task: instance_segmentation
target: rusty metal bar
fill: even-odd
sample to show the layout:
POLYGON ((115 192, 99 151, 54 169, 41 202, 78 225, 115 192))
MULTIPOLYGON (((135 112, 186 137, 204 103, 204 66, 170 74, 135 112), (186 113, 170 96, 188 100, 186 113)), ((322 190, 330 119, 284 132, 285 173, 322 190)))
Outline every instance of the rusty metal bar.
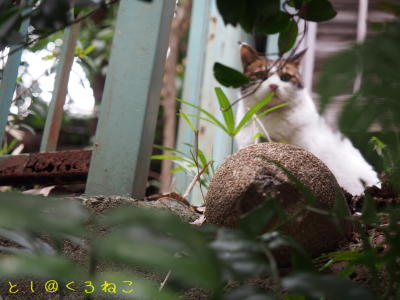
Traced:
POLYGON ((0 186, 9 185, 13 186, 35 184, 44 184, 48 185, 57 184, 68 184, 85 183, 87 177, 92 150, 71 150, 69 151, 63 151, 52 153, 38 153, 17 155, 13 155, 0 159, 0 186))

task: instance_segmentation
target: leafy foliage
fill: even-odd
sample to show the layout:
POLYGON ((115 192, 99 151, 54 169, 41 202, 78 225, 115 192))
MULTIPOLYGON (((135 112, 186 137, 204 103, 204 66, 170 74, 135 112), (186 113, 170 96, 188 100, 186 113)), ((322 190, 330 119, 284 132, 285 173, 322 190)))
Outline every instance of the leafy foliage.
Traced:
POLYGON ((318 299, 325 298, 335 300, 347 299, 362 300, 371 300, 375 299, 371 293, 358 285, 348 280, 341 279, 331 275, 325 275, 305 273, 296 273, 283 279, 283 287, 294 293, 304 295, 313 299, 318 299))
MULTIPOLYGON (((0 236, 21 246, 17 248, 2 247, 0 278, 7 280, 28 277, 32 280, 53 278, 62 281, 67 279, 98 282, 131 278, 136 284, 135 296, 144 299, 176 299, 183 289, 195 286, 207 290, 214 299, 245 299, 240 297, 260 297, 264 299, 281 299, 285 289, 285 299, 319 299, 323 297, 330 299, 375 299, 370 291, 347 279, 317 273, 309 262, 307 255, 295 242, 272 229, 265 232, 266 225, 274 218, 280 219, 281 209, 277 201, 270 199, 263 205, 243 216, 239 229, 216 228, 209 225, 198 227, 185 224, 175 215, 157 210, 134 207, 121 207, 100 215, 89 216, 79 203, 75 201, 8 193, 1 193, 0 197, 2 204, 2 220, 0 236), (278 288, 267 290, 244 285, 237 289, 223 292, 224 283, 229 280, 241 282, 248 277, 272 276, 278 288), (60 242, 66 238, 86 249, 90 259, 87 265, 77 264, 63 254, 60 242), (293 272, 281 278, 273 252, 283 246, 293 248, 293 272), (141 273, 137 273, 138 268, 171 275, 161 292, 153 282, 143 279, 141 273), (122 271, 94 271, 93 263, 105 261, 116 266, 125 266, 122 271), (107 228, 106 234, 97 234, 97 228, 107 228), (58 211, 64 215, 61 219, 58 215, 58 211), (82 227, 89 222, 90 227, 82 227)), ((346 262, 351 266, 358 265, 369 266, 371 270, 384 267, 390 275, 385 294, 390 295, 398 288, 399 268, 395 262, 400 255, 399 242, 399 210, 391 210, 389 225, 383 229, 390 250, 381 256, 377 256, 377 249, 365 239, 369 246, 363 252, 333 253, 320 257, 319 262, 329 259, 346 262)), ((363 232, 363 225, 376 226, 361 219, 353 220, 363 232)), ((284 217, 285 222, 292 221, 284 217)))
MULTIPOLYGON (((219 119, 209 112, 203 109, 184 100, 178 99, 176 100, 178 101, 195 108, 205 115, 205 117, 200 116, 196 115, 189 115, 189 116, 204 120, 220 128, 232 137, 236 135, 251 119, 254 116, 272 100, 273 94, 268 94, 266 97, 255 104, 248 110, 241 120, 236 123, 233 112, 231 104, 221 88, 215 88, 215 92, 217 97, 220 109, 224 119, 224 123, 218 120, 219 119)), ((277 107, 273 107, 269 112, 277 107)))
POLYGON ((250 80, 242 73, 238 71, 219 63, 215 63, 213 68, 214 72, 214 75, 218 82, 227 87, 230 87, 237 88, 250 82, 250 80))
POLYGON ((290 50, 294 45, 296 41, 298 33, 298 26, 296 22, 292 20, 287 24, 287 25, 281 32, 278 39, 278 46, 280 54, 282 54, 290 50))
POLYGON ((353 140, 360 149, 371 149, 367 156, 385 169, 392 179, 393 183, 397 188, 400 177, 399 163, 400 159, 400 146, 398 134, 398 130, 400 123, 400 105, 398 98, 400 91, 400 76, 396 70, 400 68, 400 61, 399 57, 400 21, 383 25, 383 31, 365 42, 363 45, 356 46, 349 50, 339 54, 326 63, 322 70, 319 87, 319 92, 321 96, 321 106, 323 111, 335 95, 347 94, 351 91, 357 73, 361 73, 361 88, 347 100, 339 120, 339 128, 353 140), (375 147, 376 153, 373 152, 369 144, 372 136, 376 144, 379 139, 381 147, 385 144, 384 150, 375 147), (370 133, 372 127, 379 128, 378 132, 370 133))
MULTIPOLYGON (((72 20, 71 10, 72 11, 71 1, 67 0, 60 0, 56 1, 50 0, 36 0, 20 1, 20 5, 16 5, 13 0, 0 1, 0 50, 4 49, 6 46, 19 45, 23 44, 27 41, 27 37, 20 33, 19 29, 22 21, 26 19, 30 19, 30 23, 34 30, 27 36, 46 36, 70 25, 72 20)), ((79 0, 74 2, 73 13, 76 15, 88 12, 88 9, 101 9, 118 2, 115 0, 79 0)), ((140 1, 150 2, 153 0, 141 0, 140 1)), ((89 11, 88 16, 94 11, 89 11)))
POLYGON ((335 17, 337 13, 335 11, 331 3, 327 0, 310 0, 312 1, 307 1, 307 4, 300 8, 300 11, 299 16, 303 18, 308 21, 320 22, 324 21, 329 20, 335 17))
POLYGON ((285 0, 282 7, 279 0, 260 1, 254 0, 238 0, 234 1, 226 0, 217 0, 217 7, 222 16, 225 23, 235 26, 239 24, 244 30, 250 33, 254 31, 259 33, 270 34, 279 33, 279 38, 281 41, 279 45, 279 53, 282 54, 290 50, 293 45, 296 41, 297 35, 297 25, 296 18, 300 18, 311 21, 320 22, 329 20, 335 17, 337 14, 329 0, 285 0), (286 7, 291 6, 292 10, 290 12, 286 7))
POLYGON ((176 149, 158 145, 153 145, 154 148, 167 151, 173 153, 172 155, 152 155, 150 159, 157 160, 171 159, 177 167, 170 171, 174 173, 182 171, 188 175, 194 177, 198 175, 202 170, 201 174, 199 181, 201 185, 207 188, 214 174, 213 160, 207 159, 202 150, 194 147, 194 146, 187 144, 186 145, 190 150, 190 155, 176 149))

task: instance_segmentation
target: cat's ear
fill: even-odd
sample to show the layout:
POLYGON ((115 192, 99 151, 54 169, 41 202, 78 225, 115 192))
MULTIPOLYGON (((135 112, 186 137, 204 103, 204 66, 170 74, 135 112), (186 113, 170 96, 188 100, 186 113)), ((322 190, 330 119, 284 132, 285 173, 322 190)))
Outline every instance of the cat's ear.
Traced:
POLYGON ((301 62, 304 57, 305 54, 307 50, 307 48, 299 52, 293 56, 288 59, 288 62, 292 63, 298 66, 301 62))
POLYGON ((244 43, 241 43, 240 46, 240 53, 243 69, 246 70, 249 65, 250 65, 259 58, 259 57, 256 51, 250 46, 244 43))

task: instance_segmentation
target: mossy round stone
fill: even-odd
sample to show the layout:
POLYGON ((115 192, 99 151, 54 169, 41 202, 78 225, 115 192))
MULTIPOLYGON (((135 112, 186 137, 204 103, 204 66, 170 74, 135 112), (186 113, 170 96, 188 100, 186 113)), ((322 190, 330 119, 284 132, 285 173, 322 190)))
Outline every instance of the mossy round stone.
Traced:
POLYGON ((347 209, 346 213, 350 214, 348 208, 342 197, 341 190, 334 176, 322 161, 309 152, 300 147, 286 144, 272 143, 262 143, 249 146, 228 158, 218 169, 210 184, 206 199, 206 222, 221 226, 235 227, 239 225, 240 217, 273 197, 279 201, 284 209, 286 215, 291 221, 278 230, 290 236, 301 244, 311 255, 315 255, 332 250, 350 229, 350 225, 342 222, 340 231, 329 217, 308 210, 304 210, 305 204, 304 194, 296 183, 291 180, 283 169, 287 170, 299 180, 314 194, 316 201, 314 207, 325 210, 333 210, 337 199, 342 199, 347 209), (304 212, 294 218, 302 208, 304 212))

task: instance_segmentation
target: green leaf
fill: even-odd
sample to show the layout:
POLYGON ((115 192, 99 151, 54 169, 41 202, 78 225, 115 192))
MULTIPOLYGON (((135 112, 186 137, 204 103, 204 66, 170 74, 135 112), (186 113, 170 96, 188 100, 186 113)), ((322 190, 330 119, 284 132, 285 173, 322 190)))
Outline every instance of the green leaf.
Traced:
POLYGON ((243 126, 245 126, 248 121, 263 107, 270 102, 273 96, 273 93, 270 93, 265 97, 250 108, 243 117, 236 128, 234 133, 235 135, 241 130, 243 126))
POLYGON ((265 203, 251 211, 242 217, 240 221, 240 228, 250 235, 255 237, 261 234, 266 229, 268 224, 272 219, 272 218, 276 216, 278 212, 277 207, 277 203, 275 199, 266 199, 265 203))
POLYGON ((153 145, 153 149, 154 148, 167 151, 182 154, 180 155, 185 156, 185 153, 174 148, 172 148, 160 145, 153 145))
MULTIPOLYGON (((303 2, 303 0, 288 0, 287 3, 288 5, 297 9, 300 9, 303 2)), ((308 0, 304 0, 306 1, 308 0)))
POLYGON ((242 86, 250 82, 249 78, 242 73, 236 70, 224 65, 217 62, 217 63, 214 64, 213 68, 214 76, 219 83, 224 86, 229 87, 237 88, 242 86))
POLYGON ((383 151, 386 147, 386 144, 381 141, 378 137, 374 136, 370 138, 370 144, 372 144, 375 152, 380 156, 383 156, 383 151))
POLYGON ((87 55, 91 53, 96 47, 95 45, 91 45, 89 46, 85 49, 84 49, 82 53, 83 55, 87 55))
POLYGON ((218 0, 216 1, 217 7, 224 21, 225 25, 230 24, 234 26, 236 26, 240 19, 240 17, 246 6, 246 1, 244 0, 234 0, 236 1, 228 0, 218 0))
POLYGON ((284 107, 288 105, 288 103, 283 103, 278 105, 277 105, 270 108, 258 114, 258 116, 259 118, 267 114, 280 108, 284 107))
POLYGON ((329 20, 335 17, 337 13, 334 9, 331 3, 327 0, 312 0, 310 1, 305 3, 301 8, 300 13, 300 17, 304 19, 309 21, 320 22, 329 20))
POLYGON ((216 251, 220 261, 226 268, 224 271, 224 278, 246 278, 249 276, 264 276, 270 273, 269 270, 270 269, 265 259, 262 249, 256 241, 241 231, 227 228, 219 228, 216 239, 211 243, 211 247, 216 251))
MULTIPOLYGON (((90 297, 85 297, 88 299, 102 299, 106 298, 113 299, 139 299, 148 300, 152 299, 163 300, 175 300, 180 298, 178 293, 174 293, 172 285, 167 284, 160 290, 160 283, 153 280, 151 280, 151 276, 139 276, 140 272, 127 271, 125 267, 122 271, 104 271, 98 272, 92 282, 95 287, 100 286, 106 282, 119 283, 115 294, 109 294, 105 297, 106 293, 101 289, 96 289, 90 297), (132 293, 128 292, 133 289, 132 293), (133 285, 129 285, 131 281, 133 285)), ((160 272, 160 276, 165 275, 168 273, 162 274, 160 272)))
POLYGON ((258 32, 268 34, 272 34, 277 33, 286 28, 291 18, 291 16, 285 12, 279 11, 278 13, 270 17, 266 18, 263 19, 255 24, 255 30, 258 32))
POLYGON ((361 217, 363 221, 367 224, 372 224, 378 221, 377 213, 376 208, 376 203, 369 194, 365 194, 362 209, 362 215, 361 217))
MULTIPOLYGON (((188 117, 191 117, 196 118, 200 120, 203 120, 207 122, 216 126, 220 127, 220 124, 216 123, 215 121, 205 117, 193 114, 187 114, 188 117)), ((224 125, 224 128, 221 128, 228 134, 229 134, 227 130, 227 127, 226 129, 224 125)))
POLYGON ((204 166, 208 164, 208 162, 203 152, 204 151, 202 151, 199 149, 197 149, 198 156, 200 160, 200 161, 202 164, 202 166, 204 166))
POLYGON ((227 128, 230 133, 230 135, 234 135, 235 122, 233 112, 231 105, 231 104, 223 91, 220 87, 215 87, 215 91, 223 117, 227 128))
POLYGON ((327 261, 323 266, 319 268, 319 271, 322 271, 329 267, 335 263, 340 262, 349 262, 357 260, 360 256, 360 252, 357 250, 350 250, 348 251, 340 251, 324 254, 315 259, 315 262, 322 262, 328 259, 328 263, 327 261))
POLYGON ((242 11, 240 19, 240 24, 246 32, 251 33, 255 30, 257 31, 256 24, 261 20, 263 20, 277 14, 280 10, 280 1, 278 0, 261 1, 257 0, 246 0, 246 8, 242 11))
POLYGON ((41 59, 45 61, 50 60, 52 60, 56 58, 56 56, 52 55, 47 55, 41 58, 41 59))
POLYGON ((371 300, 375 299, 369 291, 363 287, 349 280, 342 279, 331 275, 325 275, 301 272, 283 278, 282 282, 282 286, 290 292, 307 296, 313 299, 319 299, 323 298, 333 300, 341 300, 345 299, 358 300, 371 300))
POLYGON ((20 254, 3 256, 0 260, 0 279, 7 280, 24 278, 38 278, 60 280, 72 279, 75 280, 84 279, 83 270, 76 264, 69 260, 64 256, 27 254, 21 253, 20 254))
POLYGON ((298 27, 297 23, 293 20, 290 20, 287 25, 285 29, 281 31, 279 35, 278 42, 279 54, 282 55, 291 49, 294 45, 297 39, 298 33, 298 27))
POLYGON ((158 272, 162 271, 166 273, 169 271, 183 283, 194 284, 208 289, 212 289, 220 287, 219 265, 214 253, 207 245, 208 241, 203 233, 192 226, 181 221, 179 217, 171 213, 164 212, 157 209, 147 209, 136 207, 121 207, 106 215, 102 221, 106 228, 112 227, 114 231, 106 236, 100 237, 95 243, 95 250, 100 257, 110 262, 121 263, 136 267, 141 266, 153 268, 158 272))
POLYGON ((260 132, 258 132, 252 137, 254 141, 255 140, 256 140, 262 137, 264 135, 260 132))
POLYGON ((250 299, 257 300, 275 300, 276 298, 271 295, 264 290, 250 285, 241 285, 241 287, 230 292, 222 299, 227 300, 252 300, 250 299))
POLYGON ((189 126, 193 132, 196 132, 197 130, 195 126, 193 124, 189 119, 187 115, 181 110, 180 109, 179 114, 185 121, 189 126))
MULTIPOLYGON (((209 123, 219 127, 219 124, 212 120, 208 118, 194 114, 187 114, 188 117, 197 118, 195 119, 203 120, 209 123)), ((191 144, 190 146, 192 146, 191 144)))
POLYGON ((189 163, 193 163, 192 162, 184 157, 176 155, 152 155, 150 158, 153 160, 162 160, 166 159, 177 160, 184 161, 189 163))
POLYGON ((172 173, 176 173, 182 171, 186 170, 185 169, 184 167, 175 167, 177 168, 173 168, 169 171, 172 173))
MULTIPOLYGON (((212 114, 205 110, 200 107, 193 104, 184 100, 177 98, 176 99, 177 101, 185 104, 197 109, 198 110, 207 116, 212 122, 213 123, 223 130, 229 134, 228 132, 229 132, 227 128, 215 117, 212 114)), ((189 114, 188 115, 189 117, 189 114)))
POLYGON ((74 236, 78 237, 82 235, 84 231, 84 224, 86 220, 87 213, 80 203, 76 201, 49 197, 42 197, 30 195, 26 195, 17 193, 4 192, 0 194, 0 200, 2 207, 0 211, 0 227, 5 227, 11 230, 38 234, 44 232, 51 237, 55 239, 61 239, 67 236, 74 236))

